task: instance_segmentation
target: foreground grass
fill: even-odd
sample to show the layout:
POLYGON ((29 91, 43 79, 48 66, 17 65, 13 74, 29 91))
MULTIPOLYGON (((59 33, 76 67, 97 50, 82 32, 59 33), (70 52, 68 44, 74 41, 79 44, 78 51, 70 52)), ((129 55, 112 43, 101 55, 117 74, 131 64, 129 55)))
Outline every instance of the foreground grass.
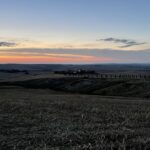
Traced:
POLYGON ((133 149, 137 150, 144 149, 150 149, 150 101, 144 100, 121 98, 105 97, 81 95, 71 95, 57 94, 54 92, 48 90, 30 89, 16 89, 12 87, 12 89, 0 89, 0 149, 5 150, 30 150, 34 149, 38 150, 61 149, 72 149, 76 150, 85 149, 99 149, 103 150, 108 149, 133 149))

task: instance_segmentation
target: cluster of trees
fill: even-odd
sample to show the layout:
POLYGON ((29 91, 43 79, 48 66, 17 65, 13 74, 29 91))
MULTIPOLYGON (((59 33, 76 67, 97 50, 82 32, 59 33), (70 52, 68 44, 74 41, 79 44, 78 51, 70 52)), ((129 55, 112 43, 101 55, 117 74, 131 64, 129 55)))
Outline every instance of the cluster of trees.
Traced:
POLYGON ((91 74, 95 75, 97 74, 95 71, 91 70, 86 70, 81 69, 77 70, 73 70, 61 71, 56 71, 53 73, 58 74, 71 75, 88 75, 86 74, 93 75, 91 74))
POLYGON ((110 74, 98 73, 92 70, 86 70, 81 69, 77 70, 73 70, 61 71, 56 71, 53 73, 57 74, 61 74, 71 76, 71 75, 76 76, 82 76, 83 74, 83 77, 92 77, 90 76, 97 78, 116 78, 131 79, 150 79, 150 75, 146 74, 118 74, 120 73, 116 74, 118 73, 114 74, 110 74))

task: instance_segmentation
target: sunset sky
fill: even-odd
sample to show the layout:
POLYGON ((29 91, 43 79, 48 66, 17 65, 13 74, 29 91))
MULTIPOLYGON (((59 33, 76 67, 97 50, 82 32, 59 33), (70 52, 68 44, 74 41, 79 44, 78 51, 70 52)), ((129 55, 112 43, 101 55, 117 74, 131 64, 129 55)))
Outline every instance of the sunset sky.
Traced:
POLYGON ((150 0, 0 0, 0 19, 1 17, 0 26, 0 63, 59 63, 75 64, 106 63, 150 63, 150 0))

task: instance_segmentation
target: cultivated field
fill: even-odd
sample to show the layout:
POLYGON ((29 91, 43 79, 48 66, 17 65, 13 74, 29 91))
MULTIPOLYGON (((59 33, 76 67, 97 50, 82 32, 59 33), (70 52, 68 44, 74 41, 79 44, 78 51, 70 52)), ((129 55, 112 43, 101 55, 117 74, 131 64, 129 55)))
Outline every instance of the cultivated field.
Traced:
POLYGON ((124 98, 118 97, 108 97, 72 94, 66 94, 46 89, 27 89, 20 87, 10 86, 6 86, 0 88, 0 149, 5 150, 35 150, 75 149, 73 150, 88 149, 102 150, 109 149, 132 149, 136 150, 145 149, 150 149, 150 103, 149 99, 124 98))

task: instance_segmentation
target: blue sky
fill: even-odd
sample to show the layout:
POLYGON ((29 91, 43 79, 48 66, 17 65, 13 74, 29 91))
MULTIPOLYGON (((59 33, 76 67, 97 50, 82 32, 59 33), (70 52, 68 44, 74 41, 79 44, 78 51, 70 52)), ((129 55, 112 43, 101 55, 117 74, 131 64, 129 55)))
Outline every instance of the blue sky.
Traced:
POLYGON ((149 8, 150 4, 150 0, 80 0, 12 0, 0 0, 0 16, 1 20, 0 29, 0 42, 4 43, 0 44, 0 49, 9 50, 9 52, 5 52, 6 57, 10 53, 10 49, 32 49, 30 48, 39 49, 59 49, 77 49, 79 55, 80 53, 79 49, 97 49, 102 50, 106 49, 128 51, 136 51, 140 50, 144 52, 145 50, 149 50, 150 46, 150 29, 149 31, 150 23, 150 10, 149 8), (105 40, 110 38, 113 40, 105 40), (126 44, 131 43, 133 44, 126 44))

